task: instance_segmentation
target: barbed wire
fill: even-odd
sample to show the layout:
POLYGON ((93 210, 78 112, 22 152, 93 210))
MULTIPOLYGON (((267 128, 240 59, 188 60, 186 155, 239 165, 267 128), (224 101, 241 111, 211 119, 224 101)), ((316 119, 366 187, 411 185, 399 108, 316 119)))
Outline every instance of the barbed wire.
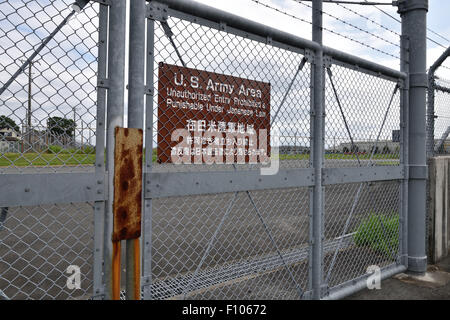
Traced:
MULTIPOLYGON (((401 20, 395 17, 388 13, 384 10, 374 5, 373 7, 387 16, 398 23, 401 24, 401 20)), ((447 38, 441 35, 435 31, 428 27, 427 26, 427 30, 446 41, 450 43, 450 40, 447 38)), ((430 38, 431 37, 427 37, 428 40, 442 47, 446 48, 445 46, 439 43, 435 40, 430 38)), ((368 2, 368 0, 363 0, 366 2, 368 2)))
MULTIPOLYGON (((385 51, 372 46, 361 41, 340 33, 328 28, 324 27, 322 27, 323 30, 356 43, 362 46, 364 46, 372 50, 393 58, 397 59, 401 59, 400 57, 385 51)), ((251 1, 270 9, 297 20, 313 25, 312 21, 309 21, 305 19, 289 13, 285 11, 269 5, 266 3, 262 2, 258 0, 251 0, 251 1)), ((321 12, 326 14, 328 14, 325 12, 321 12)), ((394 45, 398 47, 398 45, 394 44, 394 45)), ((294 1, 298 2, 299 1, 294 0, 294 1)))
POLYGON ((427 37, 427 40, 445 49, 447 48, 447 47, 436 41, 432 39, 427 37))
POLYGON ((434 31, 429 28, 426 29, 431 32, 437 36, 443 39, 444 40, 445 40, 450 43, 450 40, 447 38, 441 35, 434 31))
MULTIPOLYGON (((361 28, 338 17, 323 10, 322 9, 322 13, 346 25, 365 33, 373 37, 385 42, 389 44, 400 48, 399 44, 394 43, 371 32, 361 28)), ((299 0, 293 0, 293 1, 311 9, 312 9, 312 6, 299 0)))
POLYGON ((312 25, 312 21, 309 21, 300 17, 296 16, 285 11, 279 9, 275 7, 269 5, 265 3, 258 0, 251 0, 251 1, 263 6, 270 9, 278 12, 282 14, 290 17, 312 25))
POLYGON ((391 33, 392 33, 397 36, 401 36, 401 34, 385 26, 366 16, 357 12, 354 10, 343 5, 339 3, 336 3, 337 5, 354 14, 374 24, 391 33))

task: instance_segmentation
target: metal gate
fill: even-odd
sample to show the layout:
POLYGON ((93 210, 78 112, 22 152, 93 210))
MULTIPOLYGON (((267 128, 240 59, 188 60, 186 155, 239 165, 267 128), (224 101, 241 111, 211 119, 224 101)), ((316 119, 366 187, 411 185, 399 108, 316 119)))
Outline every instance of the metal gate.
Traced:
MULTIPOLYGON (((146 107, 133 113, 144 128, 145 150, 143 185, 143 233, 141 239, 141 286, 143 299, 305 299, 338 298, 365 287, 370 274, 380 271, 382 279, 410 268, 422 269, 420 250, 408 250, 407 226, 409 185, 424 186, 425 167, 411 150, 425 153, 425 147, 410 139, 409 124, 415 118, 409 118, 409 90, 418 86, 409 84, 407 45, 415 45, 414 36, 402 38, 402 72, 192 1, 160 1, 139 2, 146 10, 131 10, 132 25, 142 33, 129 42, 130 60, 145 51, 137 66, 130 63, 128 117, 141 103, 130 101, 137 89, 146 107), (158 161, 159 156, 172 154, 169 148, 158 150, 158 136, 168 134, 160 127, 158 109, 164 89, 161 63, 270 83, 270 122, 272 155, 272 164, 278 160, 278 170, 268 175, 266 166, 258 164, 165 164, 158 161)), ((0 187, 0 289, 7 298, 63 298, 76 297, 111 298, 113 159, 114 127, 124 125, 125 71, 125 1, 79 1, 75 11, 54 1, 44 7, 30 8, 40 1, 0 2, 1 22, 10 30, 0 35, 5 67, 1 73, 2 84, 0 113, 17 122, 27 117, 17 131, 13 123, 5 119, 7 130, 17 136, 18 150, 3 149, 3 143, 11 140, 1 135, 2 183, 0 187), (81 267, 81 290, 67 288, 70 264, 81 267), (31 97, 31 113, 26 106, 27 82, 39 88, 31 97), (61 22, 62 28, 52 35, 56 25, 44 23, 45 16, 61 22), (45 27, 21 30, 22 23, 15 19, 22 19, 26 26, 40 24, 45 27), (36 57, 32 55, 41 40, 45 44, 36 57), (32 72, 40 68, 39 61, 45 66, 34 79, 32 72), (69 21, 62 19, 77 14, 69 21), (27 59, 23 64, 17 56, 27 59)), ((316 0, 312 8, 314 21, 318 21, 322 12, 316 0)), ((421 210, 421 196, 417 196, 414 210, 421 210)), ((179 122, 176 115, 169 122, 179 122)), ((245 117, 239 122, 246 127, 245 117)))
POLYGON ((403 154, 405 136, 400 124, 403 110, 399 99, 404 89, 405 74, 326 48, 322 71, 315 52, 315 44, 242 19, 211 8, 186 2, 169 2, 169 6, 153 1, 149 6, 150 17, 148 33, 155 33, 148 51, 155 53, 148 59, 154 67, 147 75, 153 85, 155 99, 147 99, 147 121, 152 118, 153 126, 148 129, 147 151, 157 144, 158 115, 157 110, 159 94, 158 81, 158 66, 161 62, 271 83, 271 130, 277 131, 280 150, 296 150, 280 154, 279 172, 273 176, 260 175, 259 168, 246 165, 207 165, 177 166, 146 162, 151 171, 146 176, 146 220, 151 229, 151 257, 144 257, 144 279, 150 278, 151 285, 144 285, 144 297, 156 299, 178 298, 203 299, 312 299, 314 273, 322 272, 322 297, 329 296, 355 281, 367 278, 369 266, 377 265, 387 274, 403 270, 405 197, 402 193, 405 175, 403 154), (314 88, 317 67, 326 75, 324 140, 322 145, 317 119, 322 116, 314 111, 314 88), (314 188, 323 189, 323 240, 314 235, 314 188), (322 148, 323 175, 319 185, 313 167, 322 165, 314 156, 314 147, 322 148), (319 246, 319 265, 312 262, 314 245, 319 246), (397 142, 391 141, 394 130, 400 131, 397 142))

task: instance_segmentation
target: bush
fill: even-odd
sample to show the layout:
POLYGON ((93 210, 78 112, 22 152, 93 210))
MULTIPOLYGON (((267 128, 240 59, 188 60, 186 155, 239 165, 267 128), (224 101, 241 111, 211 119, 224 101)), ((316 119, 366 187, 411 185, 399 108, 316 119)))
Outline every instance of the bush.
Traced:
POLYGON ((53 145, 49 146, 47 151, 48 153, 59 154, 57 153, 66 154, 95 154, 95 148, 91 146, 84 147, 83 149, 75 148, 64 149, 62 146, 56 145, 53 145))
POLYGON ((79 149, 75 149, 73 148, 69 149, 69 152, 73 154, 95 154, 95 148, 91 146, 87 146, 79 149))
POLYGON ((63 148, 61 146, 55 145, 51 145, 49 146, 48 147, 48 151, 46 152, 56 154, 58 153, 61 153, 63 148))
POLYGON ((391 257, 397 253, 399 244, 398 240, 399 236, 399 216, 396 214, 391 216, 371 214, 369 218, 362 221, 357 230, 354 236, 354 241, 357 246, 368 246, 376 251, 391 257))
POLYGON ((82 153, 85 154, 95 154, 96 150, 95 152, 95 147, 90 146, 86 146, 88 147, 84 147, 82 150, 82 153))

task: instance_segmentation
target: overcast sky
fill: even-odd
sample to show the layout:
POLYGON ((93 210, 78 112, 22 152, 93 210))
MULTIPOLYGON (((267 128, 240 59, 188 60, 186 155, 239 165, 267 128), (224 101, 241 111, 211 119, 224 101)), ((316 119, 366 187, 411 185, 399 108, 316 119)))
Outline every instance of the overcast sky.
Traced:
MULTIPOLYGON (((391 54, 395 56, 399 56, 399 48, 389 43, 398 44, 401 25, 388 16, 372 6, 352 5, 340 5, 324 3, 324 27, 370 45, 374 48, 391 54), (329 15, 334 16, 371 33, 376 34, 378 38, 339 21, 329 15), (359 16, 350 10, 367 17, 370 21, 359 16)), ((304 5, 291 0, 259 0, 259 4, 251 0, 229 0, 225 1, 209 0, 197 0, 197 1, 247 18, 255 21, 267 24, 278 29, 311 39, 311 28, 309 24, 261 5, 263 3, 311 22, 310 1, 304 1, 304 5)), ((354 41, 349 40, 325 30, 324 35, 324 44, 389 66, 399 70, 399 63, 398 59, 361 45, 354 41)), ((450 20, 448 16, 450 9, 450 0, 430 0, 430 7, 428 17, 428 27, 446 38, 450 40, 450 20)), ((428 66, 432 64, 445 49, 429 40, 428 45, 428 66)), ((395 18, 400 19, 395 7, 387 5, 378 7, 395 18)), ((450 43, 429 31, 428 36, 448 48, 450 43)), ((449 69, 440 70, 446 77, 450 78, 449 69)), ((450 62, 445 62, 449 67, 450 62)), ((390 2, 384 0, 378 2, 390 2)))

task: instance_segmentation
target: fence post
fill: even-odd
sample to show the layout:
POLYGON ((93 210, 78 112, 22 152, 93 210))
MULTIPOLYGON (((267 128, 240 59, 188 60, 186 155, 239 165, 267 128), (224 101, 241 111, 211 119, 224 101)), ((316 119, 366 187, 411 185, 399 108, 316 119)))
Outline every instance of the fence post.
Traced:
MULTIPOLYGON (((93 295, 93 299, 100 299, 104 293, 103 267, 104 231, 105 201, 96 201, 94 207, 94 257, 93 278, 94 276, 93 295)), ((105 122, 106 88, 100 86, 97 91, 97 106, 96 139, 96 153, 95 170, 98 181, 99 188, 97 192, 104 192, 101 187, 108 182, 104 181, 105 173, 104 161, 105 129, 105 122)), ((108 7, 105 5, 100 5, 99 14, 99 30, 98 69, 98 81, 101 82, 106 79, 107 63, 108 14, 108 7)))
MULTIPOLYGON (((323 278, 323 263, 322 248, 323 230, 322 226, 323 212, 322 165, 323 167, 324 145, 324 128, 323 124, 324 112, 324 81, 323 50, 321 46, 315 53, 313 66, 311 76, 313 90, 311 107, 311 122, 312 142, 311 164, 314 170, 315 183, 313 188, 312 201, 312 256, 311 267, 312 299, 320 299, 322 295, 321 289, 323 278)), ((312 4, 312 40, 322 45, 322 10, 323 0, 314 0, 312 4)))
MULTIPOLYGON (((400 96, 400 115, 401 137, 401 145, 400 164, 403 166, 407 166, 408 162, 409 130, 408 122, 409 112, 409 78, 406 78, 400 88, 401 95, 400 96)), ((399 235, 399 247, 400 263, 406 266, 408 262, 407 256, 408 258, 407 243, 408 239, 407 235, 408 207, 408 184, 409 180, 406 174, 401 183, 400 216, 399 235)), ((400 71, 409 74, 409 40, 406 35, 402 35, 400 41, 401 46, 400 63, 400 71)))
MULTIPOLYGON (((144 99, 145 42, 145 30, 146 8, 145 0, 132 0, 130 4, 129 35, 129 64, 128 117, 128 128, 138 128, 142 129, 143 125, 144 99)), ((140 300, 140 267, 135 262, 141 260, 135 258, 140 256, 140 247, 139 243, 140 239, 131 239, 126 241, 126 298, 129 300, 140 300), (136 278, 139 273, 139 279, 136 278)))
POLYGON ((407 165, 408 173, 408 222, 407 226, 408 240, 408 271, 415 273, 425 273, 427 265, 427 260, 425 248, 426 198, 426 184, 427 174, 426 151, 426 96, 428 83, 426 69, 426 20, 428 8, 428 0, 400 0, 398 12, 402 15, 402 35, 409 37, 409 93, 408 136, 408 161, 407 165))
POLYGON ((113 185, 114 171, 114 131, 116 126, 123 127, 124 97, 125 48, 126 24, 126 0, 116 0, 111 2, 109 13, 109 32, 108 55, 108 84, 107 107, 107 126, 106 149, 106 165, 108 176, 108 194, 105 213, 104 252, 104 259, 105 299, 111 300, 113 296, 113 276, 112 272, 113 254, 112 236, 113 226, 113 205, 114 189, 113 185))
MULTIPOLYGON (((145 174, 151 173, 153 164, 152 160, 153 156, 153 138, 154 121, 153 117, 154 107, 154 70, 155 50, 154 46, 155 42, 155 21, 147 16, 147 20, 146 63, 146 73, 145 106, 146 110, 145 119, 145 160, 144 175, 145 187, 150 183, 149 179, 145 179, 145 174)), ((152 199, 144 199, 143 215, 142 238, 142 277, 143 299, 148 300, 152 299, 152 292, 151 288, 152 280, 152 199)))

